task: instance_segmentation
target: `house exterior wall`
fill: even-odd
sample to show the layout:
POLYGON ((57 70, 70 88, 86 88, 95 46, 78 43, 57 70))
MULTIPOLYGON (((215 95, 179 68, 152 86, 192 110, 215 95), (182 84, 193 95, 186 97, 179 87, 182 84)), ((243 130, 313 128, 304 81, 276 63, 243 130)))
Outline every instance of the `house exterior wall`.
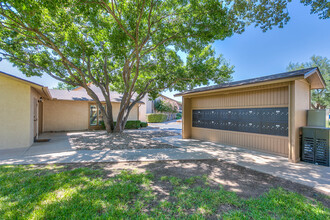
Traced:
POLYGON ((151 113, 152 109, 152 101, 149 100, 149 97, 147 93, 144 98, 140 101, 144 102, 144 104, 140 104, 139 109, 139 120, 143 122, 146 122, 147 120, 146 114, 147 114, 151 113))
MULTIPOLYGON (((134 106, 129 115, 128 120, 140 120, 139 117, 139 109, 138 104, 134 106)), ((116 121, 117 120, 117 116, 119 112, 120 108, 120 103, 113 103, 112 105, 113 109, 113 113, 114 121, 116 121)))
POLYGON ((31 93, 30 86, 26 84, 17 81, 0 75, 0 119, 1 123, 0 130, 0 149, 19 148, 26 147, 31 145, 33 140, 31 136, 31 97, 31 93))
POLYGON ((149 100, 149 98, 150 98, 148 94, 146 94, 145 99, 142 101, 145 103, 146 109, 146 114, 153 113, 154 103, 154 101, 153 100, 149 100))
MULTIPOLYGON (((75 131, 88 130, 89 126, 89 102, 81 101, 74 101, 52 100, 45 100, 43 104, 43 132, 60 131, 75 131)), ((137 104, 131 111, 128 120, 139 120, 139 108, 137 104)), ((116 121, 120 106, 120 103, 114 103, 112 104, 114 119, 116 121)))
POLYGON ((89 111, 88 106, 88 102, 78 101, 63 101, 49 100, 45 100, 43 104, 43 132, 56 131, 67 131, 84 130, 88 130, 88 117, 89 111))
POLYGON ((307 112, 306 110, 310 109, 310 105, 311 95, 310 91, 311 85, 305 80, 298 80, 291 82, 289 87, 290 95, 289 120, 289 128, 290 126, 289 133, 290 142, 289 149, 289 161, 296 162, 300 161, 300 142, 299 138, 300 134, 300 127, 307 126, 307 112))
POLYGON ((207 109, 250 108, 286 107, 289 106, 289 83, 279 83, 268 85, 234 90, 229 92, 217 93, 210 95, 184 97, 183 104, 184 104, 183 111, 184 115, 183 120, 183 138, 191 138, 216 142, 219 142, 225 144, 239 146, 251 149, 275 154, 284 156, 288 156, 289 146, 289 137, 269 135, 241 132, 202 128, 192 127, 192 110, 196 109, 207 109))

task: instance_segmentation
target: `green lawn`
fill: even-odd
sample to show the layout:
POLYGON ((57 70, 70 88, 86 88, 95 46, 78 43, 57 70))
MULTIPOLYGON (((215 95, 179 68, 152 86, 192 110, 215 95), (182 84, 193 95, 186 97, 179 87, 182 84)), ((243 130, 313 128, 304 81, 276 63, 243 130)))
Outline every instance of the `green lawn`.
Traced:
POLYGON ((0 219, 89 219, 93 218, 106 219, 133 219, 143 219, 147 218, 154 219, 179 219, 201 219, 208 218, 239 219, 267 219, 271 218, 278 219, 330 219, 330 211, 318 202, 310 200, 299 194, 286 191, 280 188, 272 190, 258 198, 244 199, 239 197, 236 193, 224 190, 219 184, 218 189, 210 187, 206 176, 200 176, 184 179, 168 176, 163 176, 156 181, 171 187, 171 193, 166 197, 161 198, 154 188, 155 177, 150 172, 140 173, 125 170, 111 176, 105 175, 105 171, 101 169, 85 168, 68 169, 64 166, 51 165, 46 167, 24 166, 0 166, 0 219))

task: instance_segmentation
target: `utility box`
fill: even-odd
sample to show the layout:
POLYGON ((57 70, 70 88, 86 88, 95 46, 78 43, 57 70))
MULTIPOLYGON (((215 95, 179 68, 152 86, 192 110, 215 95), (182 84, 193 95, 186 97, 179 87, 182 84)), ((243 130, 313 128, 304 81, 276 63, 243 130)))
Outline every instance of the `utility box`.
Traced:
POLYGON ((307 118, 308 122, 307 124, 308 126, 317 127, 325 127, 329 128, 330 127, 329 122, 329 109, 318 109, 316 110, 308 110, 308 113, 307 118))
POLYGON ((302 129, 302 133, 301 156, 301 160, 305 162, 311 163, 319 165, 329 166, 330 162, 329 152, 330 144, 330 128, 310 127, 303 127, 302 129))

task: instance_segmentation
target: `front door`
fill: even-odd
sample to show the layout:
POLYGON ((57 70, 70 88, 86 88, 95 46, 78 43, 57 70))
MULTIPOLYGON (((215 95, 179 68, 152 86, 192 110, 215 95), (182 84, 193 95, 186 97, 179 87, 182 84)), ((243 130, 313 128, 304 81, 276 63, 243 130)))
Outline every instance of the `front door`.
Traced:
POLYGON ((34 135, 34 139, 37 139, 38 137, 38 100, 35 98, 33 98, 33 123, 34 135))

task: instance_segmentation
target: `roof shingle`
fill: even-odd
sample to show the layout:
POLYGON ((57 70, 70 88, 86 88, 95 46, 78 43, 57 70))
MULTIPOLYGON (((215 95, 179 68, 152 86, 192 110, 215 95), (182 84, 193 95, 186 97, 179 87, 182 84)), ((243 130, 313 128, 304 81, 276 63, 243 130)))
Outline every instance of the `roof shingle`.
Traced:
MULTIPOLYGON (((77 90, 78 91, 70 90, 65 90, 51 89, 49 90, 51 94, 53 99, 61 100, 80 101, 93 101, 93 100, 87 93, 85 89, 77 90)), ((111 90, 110 94, 110 98, 112 102, 121 102, 122 96, 123 95, 111 90)), ((97 87, 93 85, 89 86, 95 93, 97 95, 101 102, 105 102, 105 99, 100 89, 100 88, 97 87)), ((137 96, 133 96, 134 99, 137 96)), ((139 103, 144 103, 140 101, 139 103)))
POLYGON ((211 86, 203 87, 185 91, 177 94, 174 95, 176 96, 180 96, 188 94, 207 91, 220 89, 234 87, 245 85, 258 83, 275 80, 289 78, 301 76, 303 76, 317 69, 317 67, 313 67, 311 68, 310 68, 299 70, 288 72, 270 75, 261 77, 244 80, 225 83, 211 86))

